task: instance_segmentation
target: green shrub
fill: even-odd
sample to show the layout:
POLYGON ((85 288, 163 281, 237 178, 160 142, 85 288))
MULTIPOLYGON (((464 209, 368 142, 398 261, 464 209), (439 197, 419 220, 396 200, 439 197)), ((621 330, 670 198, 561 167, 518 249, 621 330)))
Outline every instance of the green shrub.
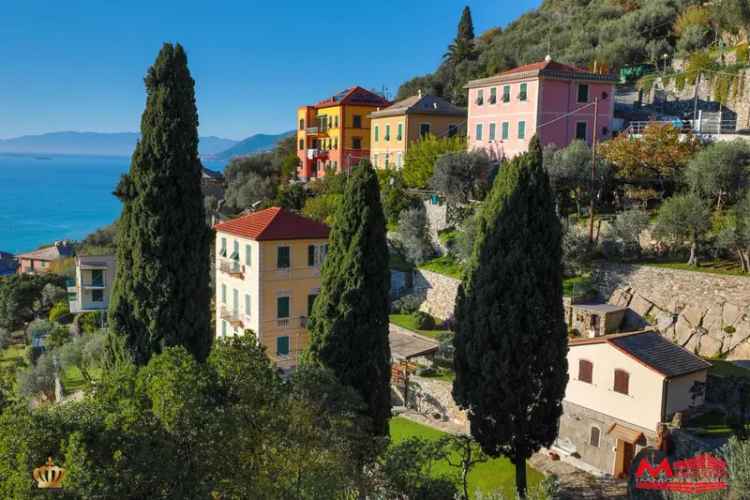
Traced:
POLYGON ((79 319, 79 323, 80 327, 82 333, 88 334, 93 333, 98 330, 101 321, 100 318, 100 314, 96 312, 88 312, 81 315, 79 319))
POLYGON ((416 325, 419 330, 433 330, 435 327, 435 321, 433 317, 429 314, 422 311, 416 311, 412 313, 416 325))
POLYGON ((60 300, 52 307, 49 313, 49 321, 60 321, 61 317, 70 314, 69 305, 68 300, 60 300))
POLYGON ((392 312, 396 313, 405 314, 411 314, 417 311, 422 301, 418 296, 414 295, 406 295, 392 302, 392 312))

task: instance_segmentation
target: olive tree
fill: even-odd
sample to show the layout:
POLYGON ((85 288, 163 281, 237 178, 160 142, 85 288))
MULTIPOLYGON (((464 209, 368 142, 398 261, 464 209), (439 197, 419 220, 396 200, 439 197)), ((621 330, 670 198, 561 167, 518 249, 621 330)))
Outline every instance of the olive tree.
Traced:
POLYGON ((711 198, 716 201, 716 208, 720 210, 728 203, 732 203, 738 200, 750 185, 750 143, 743 140, 738 139, 730 142, 719 142, 712 144, 695 155, 689 162, 685 171, 685 180, 693 192, 699 195, 711 198))
POLYGON ((697 246, 704 238, 710 227, 710 211, 703 201, 693 193, 675 196, 665 201, 658 211, 654 232, 655 236, 669 241, 677 245, 681 245, 688 241, 690 250, 690 254, 687 264, 693 266, 698 266, 697 246))

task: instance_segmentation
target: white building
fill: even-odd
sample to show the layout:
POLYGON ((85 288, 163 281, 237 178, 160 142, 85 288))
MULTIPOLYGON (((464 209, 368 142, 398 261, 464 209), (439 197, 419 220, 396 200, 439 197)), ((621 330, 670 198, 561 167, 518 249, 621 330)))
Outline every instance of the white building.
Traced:
POLYGON ((77 256, 75 262, 75 276, 74 283, 69 284, 67 288, 70 311, 74 313, 96 311, 106 311, 108 307, 115 276, 116 269, 114 256, 108 255, 106 256, 77 256))

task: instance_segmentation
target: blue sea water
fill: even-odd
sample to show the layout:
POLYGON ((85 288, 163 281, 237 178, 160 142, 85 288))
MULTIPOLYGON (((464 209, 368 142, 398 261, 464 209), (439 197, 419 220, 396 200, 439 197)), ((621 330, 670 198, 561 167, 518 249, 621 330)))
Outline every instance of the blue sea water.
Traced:
MULTIPOLYGON (((121 203, 112 193, 122 173, 127 172, 130 161, 128 157, 0 155, 0 251, 17 253, 34 249, 41 245, 64 239, 74 240, 81 239, 96 229, 113 222, 120 215, 121 203)), ((205 163, 206 168, 221 170, 224 164, 205 163)))

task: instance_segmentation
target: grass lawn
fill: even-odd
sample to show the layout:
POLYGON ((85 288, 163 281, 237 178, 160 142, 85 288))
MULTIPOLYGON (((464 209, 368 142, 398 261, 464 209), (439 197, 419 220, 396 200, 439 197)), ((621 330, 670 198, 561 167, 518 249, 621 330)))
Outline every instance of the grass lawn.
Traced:
MULTIPOLYGON (((422 330, 418 329, 414 318, 409 314, 389 314, 389 321, 399 326, 423 335, 435 339, 437 339, 440 334, 449 332, 449 330, 436 329, 430 330, 422 330)), ((440 320, 435 319, 436 323, 440 323, 440 320)))
POLYGON ((565 278, 563 281, 563 295, 566 297, 572 297, 575 290, 580 295, 588 292, 592 288, 591 279, 587 276, 577 276, 575 277, 565 278))
POLYGON ((731 362, 718 359, 709 358, 705 359, 713 365, 709 370, 709 374, 719 377, 728 377, 732 376, 737 377, 750 378, 750 370, 737 365, 731 362))
POLYGON ((700 261, 698 266, 689 266, 684 262, 676 262, 656 261, 652 260, 650 261, 639 262, 639 264, 654 267, 659 267, 669 269, 690 271, 722 275, 741 276, 748 277, 749 275, 741 272, 740 268, 734 261, 724 260, 700 261))
MULTIPOLYGON (((87 383, 80 371, 77 367, 69 367, 63 372, 62 381, 65 394, 69 395, 79 390, 83 390, 87 387, 87 383)), ((101 369, 94 369, 90 374, 95 381, 101 378, 101 369)))
POLYGON ((455 378, 455 372, 449 368, 438 367, 435 375, 422 375, 423 377, 428 378, 439 380, 447 382, 453 382, 455 378))
MULTIPOLYGON (((477 489, 485 493, 500 490, 509 498, 514 498, 515 492, 515 468, 506 458, 501 457, 475 466, 469 474, 469 491, 472 497, 477 489)), ((411 437, 419 437, 430 440, 436 440, 443 436, 443 432, 417 423, 402 417, 396 417, 390 421, 390 434, 393 441, 397 443, 411 437)), ((434 476, 451 475, 455 476, 460 470, 448 465, 447 461, 441 461, 434 464, 431 472, 434 476)), ((534 488, 544 477, 541 473, 527 466, 527 480, 529 489, 534 488)))
POLYGON ((460 262, 459 262, 449 255, 444 255, 428 261, 419 266, 422 269, 438 273, 457 279, 461 279, 462 272, 463 270, 460 262))
MULTIPOLYGON (((693 432, 698 436, 710 438, 727 438, 731 437, 733 433, 731 428, 726 424, 724 413, 718 410, 711 410, 700 416, 689 420, 686 425, 689 427, 700 428, 693 432)), ((750 429, 750 422, 746 422, 746 428, 750 429)))
POLYGON ((5 349, 0 352, 0 366, 6 367, 11 366, 16 367, 20 365, 25 365, 24 355, 25 351, 25 346, 21 344, 14 344, 5 349))

